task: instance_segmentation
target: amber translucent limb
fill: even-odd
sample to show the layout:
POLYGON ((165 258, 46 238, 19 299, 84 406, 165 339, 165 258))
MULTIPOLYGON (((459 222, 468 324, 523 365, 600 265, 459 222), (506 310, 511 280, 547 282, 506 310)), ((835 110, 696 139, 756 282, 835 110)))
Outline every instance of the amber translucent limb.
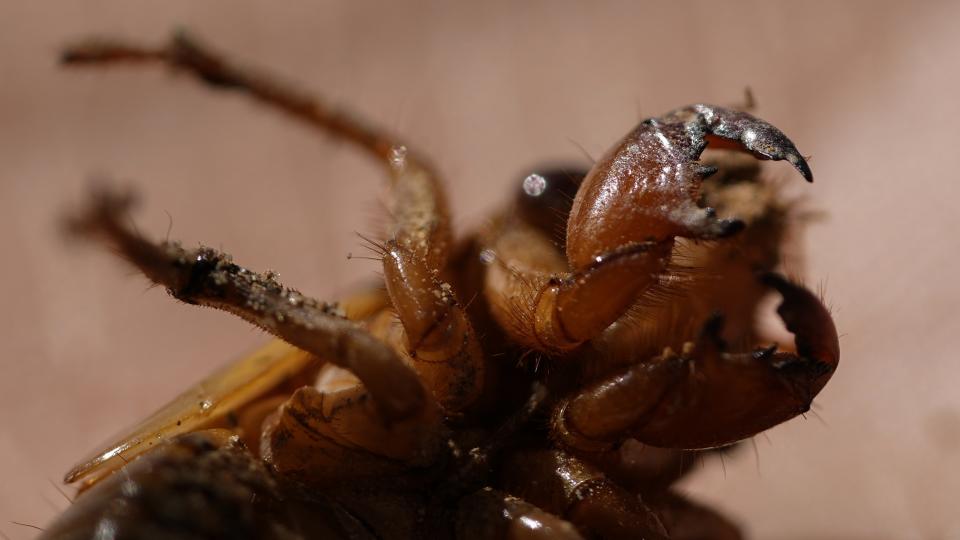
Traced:
POLYGON ((172 296, 187 303, 217 308, 232 313, 323 360, 348 369, 366 385, 380 414, 387 422, 418 415, 430 401, 416 373, 405 364, 391 348, 371 335, 366 329, 342 316, 335 306, 317 301, 278 283, 272 274, 259 274, 233 263, 228 255, 209 248, 185 249, 175 242, 156 243, 147 239, 129 226, 124 214, 131 203, 131 197, 102 190, 94 192, 89 208, 69 220, 68 225, 74 234, 101 240, 155 283, 165 286, 172 296))
POLYGON ((721 446, 752 436, 807 411, 812 401, 833 374, 839 361, 839 348, 836 330, 827 310, 816 296, 806 289, 776 274, 765 274, 762 281, 784 296, 778 312, 794 336, 796 352, 779 352, 773 347, 742 353, 729 354, 720 336, 722 320, 719 316, 708 321, 696 343, 688 344, 679 354, 668 349, 659 357, 636 365, 584 389, 577 395, 559 404, 553 416, 554 433, 564 445, 581 451, 594 452, 607 450, 629 436, 652 446, 693 449, 721 446))
POLYGON ((485 488, 461 500, 456 519, 455 537, 459 540, 545 540, 551 539, 570 540, 578 540, 583 538, 572 524, 523 500, 489 488, 485 488))
POLYGON ((356 117, 246 68, 239 67, 214 53, 184 32, 178 32, 166 47, 152 49, 139 47, 115 40, 95 40, 72 47, 64 53, 63 60, 69 64, 91 64, 144 61, 161 62, 194 75, 212 87, 245 92, 253 97, 329 134, 348 141, 370 154, 384 166, 390 179, 388 246, 382 253, 387 290, 406 333, 396 344, 407 349, 416 368, 434 379, 444 378, 437 397, 445 406, 460 410, 474 400, 483 382, 483 363, 478 341, 450 287, 441 278, 450 244, 450 233, 447 203, 437 176, 421 157, 399 141, 367 125, 356 117), (452 389, 454 395, 443 394, 443 389, 452 389), (438 365, 454 366, 450 369, 438 369, 438 365))
POLYGON ((485 277, 484 292, 499 323, 520 343, 545 352, 560 352, 574 347, 598 334, 631 305, 644 286, 658 279, 659 272, 669 257, 671 245, 646 243, 626 246, 599 259, 595 264, 576 272, 568 272, 563 256, 541 230, 520 220, 510 219, 491 227, 485 236, 489 263, 485 277))
POLYGON ((225 366, 183 392, 170 402, 130 429, 121 437, 86 457, 65 475, 64 482, 69 484, 83 479, 82 489, 93 484, 164 440, 219 423, 230 414, 246 415, 246 409, 286 381, 316 372, 317 359, 310 354, 279 340, 274 340, 256 351, 225 366))
POLYGON ((591 465, 561 450, 555 449, 522 449, 514 452, 506 458, 503 467, 502 481, 507 492, 573 523, 584 536, 592 538, 634 538, 667 539, 667 534, 657 515, 637 497, 620 487, 591 465))
POLYGON ((417 371, 438 402, 449 412, 463 411, 477 400, 483 387, 486 369, 482 350, 475 332, 450 283, 443 280, 439 272, 418 250, 406 248, 398 242, 391 240, 385 245, 384 264, 384 280, 401 326, 396 326, 392 312, 384 312, 369 326, 374 334, 395 345, 417 371))
POLYGON ((545 234, 524 222, 507 218, 491 225, 482 236, 483 250, 480 255, 487 266, 483 282, 483 292, 490 306, 491 312, 498 323, 514 340, 524 345, 541 350, 550 348, 541 342, 538 333, 537 305, 541 291, 547 286, 552 276, 565 274, 566 265, 562 255, 545 234))

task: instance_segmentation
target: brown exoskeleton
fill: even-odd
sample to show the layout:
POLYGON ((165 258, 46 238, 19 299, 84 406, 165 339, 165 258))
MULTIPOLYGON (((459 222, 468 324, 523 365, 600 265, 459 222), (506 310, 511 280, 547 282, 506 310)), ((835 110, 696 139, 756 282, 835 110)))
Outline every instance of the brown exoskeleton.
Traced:
POLYGON ((75 467, 65 478, 83 491, 74 505, 48 528, 41 538, 617 538, 739 538, 739 530, 726 519, 670 490, 697 453, 731 445, 805 412, 836 369, 840 353, 832 318, 815 294, 775 273, 790 213, 773 188, 759 182, 756 162, 732 152, 717 155, 711 165, 697 160, 708 145, 790 163, 809 181, 813 178, 805 160, 784 133, 750 114, 711 105, 692 105, 640 123, 587 171, 543 170, 525 177, 515 204, 477 234, 454 244, 440 180, 422 155, 343 112, 235 66, 181 33, 163 48, 144 48, 116 41, 92 41, 67 50, 66 64, 165 63, 214 87, 242 92, 320 130, 349 141, 382 164, 390 182, 389 231, 375 247, 383 262, 383 289, 363 292, 338 305, 319 302, 239 264, 220 251, 149 240, 127 224, 132 196, 109 189, 96 190, 86 208, 68 219, 71 233, 103 242, 180 301, 223 309, 280 338, 196 385, 122 439, 75 467), (777 311, 796 340, 792 350, 765 345, 755 329, 755 309, 770 290, 784 298, 777 311))

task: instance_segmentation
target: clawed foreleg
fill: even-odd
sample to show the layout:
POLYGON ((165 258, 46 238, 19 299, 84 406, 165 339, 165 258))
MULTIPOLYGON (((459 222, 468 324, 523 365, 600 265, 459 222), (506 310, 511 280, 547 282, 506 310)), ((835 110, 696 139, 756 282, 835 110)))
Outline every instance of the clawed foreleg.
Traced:
POLYGON ((555 410, 553 427, 558 439, 566 446, 584 452, 603 452, 629 437, 657 447, 694 449, 722 446, 754 435, 807 411, 812 401, 833 374, 839 361, 839 348, 836 330, 828 311, 814 294, 776 274, 766 274, 760 279, 784 297, 777 311, 795 337, 796 352, 778 351, 776 347, 761 347, 751 352, 729 353, 720 335, 722 317, 718 315, 707 322, 696 342, 687 344, 680 353, 667 349, 662 355, 649 361, 643 361, 613 376, 602 380, 564 401, 555 410))

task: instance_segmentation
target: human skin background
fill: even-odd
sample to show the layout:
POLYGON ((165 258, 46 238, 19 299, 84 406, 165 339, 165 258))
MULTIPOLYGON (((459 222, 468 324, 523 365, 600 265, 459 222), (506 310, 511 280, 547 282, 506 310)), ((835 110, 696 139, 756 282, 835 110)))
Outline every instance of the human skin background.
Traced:
POLYGON ((284 282, 322 299, 338 299, 377 271, 376 263, 346 257, 363 253, 354 231, 373 231, 382 176, 356 152, 235 95, 217 94, 163 69, 63 70, 54 62, 63 43, 92 34, 118 35, 159 44, 175 26, 187 26, 214 47, 360 112, 430 154, 447 180, 457 231, 468 231, 510 196, 519 173, 540 162, 584 162, 582 151, 596 157, 640 119, 692 102, 737 103, 748 84, 759 100, 758 114, 783 129, 811 159, 816 182, 808 187, 782 163, 768 166, 771 176, 786 178, 808 207, 824 212, 801 237, 806 259, 790 268, 824 290, 842 334, 840 370, 816 402, 816 415, 773 429, 724 463, 710 461, 683 487, 738 519, 755 538, 960 538, 960 396, 954 343, 960 331, 957 147, 960 3, 821 2, 661 3, 418 3, 407 5, 293 1, 35 2, 2 0, 0 6, 0 347, 0 530, 11 539, 33 538, 37 531, 9 521, 42 526, 68 504, 52 485, 76 460, 207 373, 268 339, 235 317, 174 302, 101 250, 67 243, 57 232, 57 217, 81 200, 91 175, 108 174, 136 186, 145 198, 135 217, 141 230, 162 238, 172 217, 172 238, 224 248, 249 268, 276 270, 284 282))

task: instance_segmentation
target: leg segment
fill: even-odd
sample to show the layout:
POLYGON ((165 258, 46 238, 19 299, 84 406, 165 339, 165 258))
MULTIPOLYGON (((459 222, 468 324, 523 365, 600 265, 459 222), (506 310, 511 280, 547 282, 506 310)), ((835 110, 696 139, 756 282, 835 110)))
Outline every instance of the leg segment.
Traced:
POLYGON ((504 268, 490 267, 495 275, 488 280, 487 295, 491 304, 504 306, 502 311, 529 323, 520 331, 507 324, 514 339, 546 352, 561 353, 599 335, 658 283, 667 269, 675 237, 714 239, 731 235, 745 226, 741 220, 718 218, 714 209, 698 206, 699 182, 717 171, 696 160, 710 141, 724 141, 764 159, 784 159, 790 161, 808 181, 812 178, 806 163, 793 144, 778 129, 748 114, 712 106, 696 105, 669 113, 662 118, 645 120, 596 163, 580 185, 570 211, 566 235, 567 269, 557 272, 555 262, 548 268, 525 268, 525 245, 510 238, 513 226, 503 227, 490 236, 488 247, 504 268), (527 290, 517 295, 515 284, 500 274, 520 274, 527 290))
POLYGON ((612 321, 596 318, 597 312, 618 311, 625 298, 635 298, 641 291, 636 285, 638 275, 654 280, 669 259, 672 243, 662 244, 643 243, 628 246, 603 258, 583 271, 570 273, 560 252, 544 233, 523 221, 507 218, 489 229, 487 236, 487 249, 491 259, 485 279, 484 290, 494 315, 502 327, 518 342, 541 351, 558 353, 573 348, 603 331, 612 321))
POLYGON ((165 286, 172 296, 187 303, 218 308, 231 313, 324 360, 353 372, 370 392, 377 410, 384 420, 390 421, 419 415, 431 402, 416 374, 387 346, 358 325, 340 315, 336 307, 308 298, 296 290, 284 287, 268 274, 259 274, 234 264, 228 255, 209 248, 186 250, 177 243, 152 243, 127 226, 123 218, 133 198, 103 190, 94 194, 91 206, 83 213, 69 220, 70 230, 77 234, 102 240, 155 283, 165 286))
POLYGON ((622 489, 593 467, 561 450, 519 450, 507 458, 503 464, 502 481, 506 491, 573 523, 583 535, 589 538, 635 538, 666 539, 667 534, 657 515, 635 496, 622 489))
POLYGON ((731 450, 730 446, 705 451, 695 450, 682 450, 662 448, 645 445, 629 438, 618 447, 602 453, 588 456, 590 461, 618 484, 629 491, 646 495, 664 492, 699 465, 705 457, 712 453, 725 453, 731 450))
POLYGON ((414 366, 440 381, 437 399, 447 408, 462 409, 475 399, 483 383, 483 363, 477 339, 450 287, 441 278, 450 244, 450 232, 447 205, 439 180, 423 159, 403 144, 346 113, 255 73, 232 64, 181 32, 164 48, 145 48, 110 40, 91 41, 69 49, 62 58, 67 64, 106 64, 120 62, 160 62, 193 75, 213 87, 241 91, 320 130, 353 143, 383 164, 391 181, 388 210, 391 220, 387 233, 389 240, 383 254, 384 274, 388 292, 406 333, 394 345, 406 349, 414 366), (437 365, 454 366, 438 372, 437 365))
POLYGON ((583 538, 572 524, 527 502, 489 488, 485 488, 463 499, 460 503, 456 521, 455 537, 459 540, 499 540, 506 539, 529 540, 579 540, 583 538))
POLYGON ((777 352, 775 347, 738 354, 728 354, 720 335, 723 320, 718 316, 709 320, 696 343, 690 344, 679 354, 667 349, 664 354, 599 382, 561 403, 553 413, 554 432, 564 445, 583 452, 605 451, 628 437, 658 447, 695 449, 722 446, 751 436, 785 421, 808 410, 813 399, 833 374, 840 358, 837 333, 827 309, 810 291, 775 274, 766 274, 762 281, 784 297, 777 311, 795 337, 796 352, 777 352))
POLYGON ((679 351, 684 342, 694 338, 703 322, 714 313, 722 313, 724 317, 723 339, 735 350, 747 350, 761 339, 756 333, 759 302, 769 294, 769 289, 756 279, 757 274, 773 271, 790 259, 785 247, 800 218, 795 205, 784 202, 776 185, 761 181, 759 163, 745 154, 728 151, 705 154, 705 162, 719 166, 719 173, 703 186, 701 197, 707 206, 716 208, 718 216, 739 219, 746 225, 738 235, 709 242, 678 239, 673 255, 669 280, 646 299, 632 306, 627 313, 591 342, 612 369, 634 362, 638 358, 654 358, 667 346, 679 351))

